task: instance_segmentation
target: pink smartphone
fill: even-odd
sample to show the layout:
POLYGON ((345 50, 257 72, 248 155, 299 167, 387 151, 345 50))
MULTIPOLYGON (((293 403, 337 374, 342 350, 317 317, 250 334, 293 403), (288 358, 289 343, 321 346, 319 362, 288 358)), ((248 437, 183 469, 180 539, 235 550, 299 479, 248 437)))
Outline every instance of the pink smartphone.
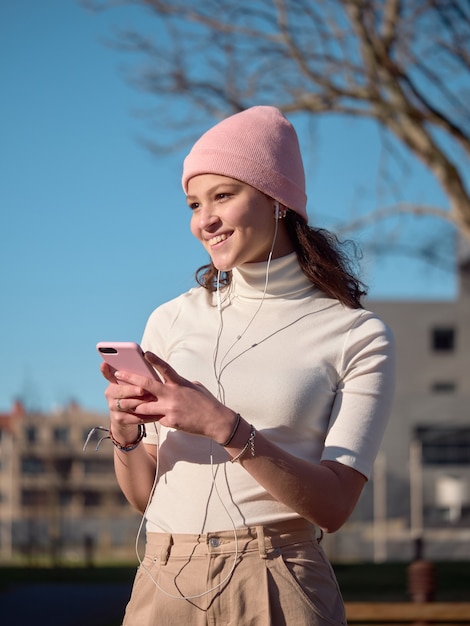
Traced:
POLYGON ((113 369, 113 371, 126 371, 145 376, 150 376, 159 380, 158 374, 152 366, 145 359, 144 354, 141 348, 137 343, 131 342, 99 342, 96 347, 105 362, 109 364, 113 369))

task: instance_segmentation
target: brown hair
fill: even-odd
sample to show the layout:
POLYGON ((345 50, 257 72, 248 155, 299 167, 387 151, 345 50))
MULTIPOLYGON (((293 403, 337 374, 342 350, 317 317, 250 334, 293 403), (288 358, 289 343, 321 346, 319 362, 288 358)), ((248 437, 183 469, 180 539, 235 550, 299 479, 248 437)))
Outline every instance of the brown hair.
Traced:
MULTIPOLYGON (((306 224, 302 217, 289 209, 284 220, 296 253, 300 267, 310 281, 327 295, 337 300, 349 308, 362 308, 361 299, 367 292, 366 287, 357 277, 354 272, 352 258, 344 251, 347 246, 353 248, 354 260, 359 258, 358 250, 354 243, 350 241, 340 242, 336 235, 324 229, 311 227, 306 224)), ((211 292, 216 291, 218 271, 211 262, 199 268, 196 272, 196 279, 197 283, 211 292)), ((220 286, 228 286, 231 281, 231 271, 221 272, 220 281, 220 286)))

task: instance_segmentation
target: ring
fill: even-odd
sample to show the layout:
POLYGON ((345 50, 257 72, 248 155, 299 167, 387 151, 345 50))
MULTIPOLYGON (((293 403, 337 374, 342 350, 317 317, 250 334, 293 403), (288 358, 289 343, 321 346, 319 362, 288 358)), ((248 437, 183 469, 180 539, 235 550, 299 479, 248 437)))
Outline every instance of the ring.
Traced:
POLYGON ((120 399, 118 397, 116 400, 116 406, 119 411, 123 411, 122 410, 120 403, 120 399))

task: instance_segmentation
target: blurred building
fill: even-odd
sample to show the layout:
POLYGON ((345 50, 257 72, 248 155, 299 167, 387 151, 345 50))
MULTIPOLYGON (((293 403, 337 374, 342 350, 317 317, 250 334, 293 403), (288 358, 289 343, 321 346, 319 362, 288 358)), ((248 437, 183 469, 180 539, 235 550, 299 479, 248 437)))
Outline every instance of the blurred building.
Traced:
MULTIPOLYGON (((458 265, 459 287, 458 298, 454 301, 368 301, 367 307, 377 313, 394 331, 397 350, 397 387, 393 411, 375 469, 373 480, 368 484, 355 514, 345 530, 360 528, 361 539, 356 541, 358 556, 373 553, 377 560, 413 558, 416 540, 422 539, 425 557, 436 559, 470 559, 470 253, 466 250, 461 253, 458 265)), ((351 552, 345 544, 347 532, 341 546, 336 545, 336 553, 351 552)))
POLYGON ((9 414, 0 415, 0 558, 7 560, 21 554, 33 561, 46 556, 57 562, 73 559, 93 562, 95 558, 113 560, 126 559, 133 556, 136 535, 140 517, 125 500, 118 486, 113 469, 113 445, 107 440, 102 442, 99 452, 94 451, 99 437, 93 437, 85 453, 82 448, 90 429, 97 425, 107 425, 108 416, 84 411, 74 403, 52 414, 26 412, 21 403, 17 403, 9 414))

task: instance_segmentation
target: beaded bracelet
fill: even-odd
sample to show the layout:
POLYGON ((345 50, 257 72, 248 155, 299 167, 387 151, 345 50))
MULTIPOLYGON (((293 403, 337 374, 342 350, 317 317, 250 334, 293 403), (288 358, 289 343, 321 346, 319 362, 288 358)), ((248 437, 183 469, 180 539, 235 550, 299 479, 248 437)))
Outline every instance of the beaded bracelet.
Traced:
POLYGON ((230 459, 230 462, 233 463, 241 459, 250 448, 251 457, 255 457, 255 441, 256 431, 252 424, 250 426, 250 434, 248 439, 245 445, 241 451, 234 457, 230 459))
POLYGON ((135 449, 140 443, 145 436, 146 438, 146 429, 144 424, 138 424, 138 436, 136 440, 132 443, 124 446, 117 441, 113 436, 111 430, 109 430, 109 435, 111 440, 115 447, 124 452, 129 452, 135 449))
POLYGON ((221 444, 223 447, 227 447, 230 444, 234 437, 238 429, 241 419, 241 415, 237 412, 237 417, 235 425, 227 441, 221 444))

